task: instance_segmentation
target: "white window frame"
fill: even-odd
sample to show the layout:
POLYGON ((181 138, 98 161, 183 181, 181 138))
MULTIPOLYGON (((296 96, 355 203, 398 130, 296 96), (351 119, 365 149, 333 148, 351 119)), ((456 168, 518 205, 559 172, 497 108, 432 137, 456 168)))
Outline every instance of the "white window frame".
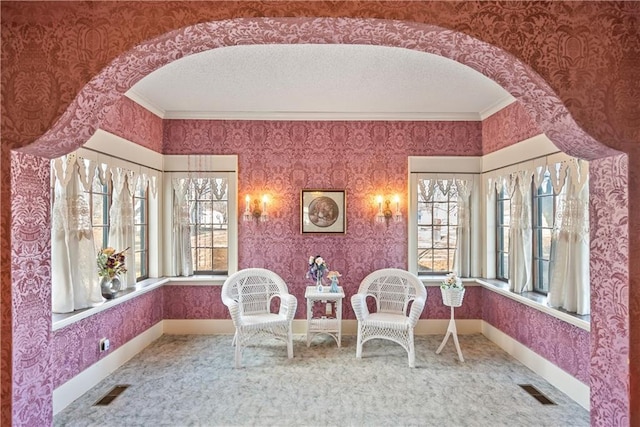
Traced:
POLYGON ((148 278, 157 278, 162 276, 161 261, 160 256, 162 245, 162 231, 160 226, 162 217, 161 207, 162 197, 162 181, 163 155, 103 130, 98 129, 85 145, 77 150, 79 156, 93 160, 98 164, 103 163, 113 167, 118 167, 136 171, 138 175, 144 174, 155 181, 155 191, 152 191, 151 184, 147 190, 148 208, 147 214, 148 264, 148 278), (126 156, 126 161, 122 156, 126 156))
MULTIPOLYGON (((164 205, 163 210, 165 214, 163 224, 164 236, 170 236, 173 222, 172 189, 171 181, 175 178, 204 177, 219 177, 224 174, 228 180, 228 213, 229 217, 228 224, 228 275, 235 273, 238 268, 238 201, 237 180, 238 160, 237 155, 164 155, 164 205)), ((168 266, 172 265, 172 254, 170 246, 170 238, 165 240, 164 265, 168 266)), ((172 274, 168 269, 163 275, 168 276, 172 274)))
MULTIPOLYGON (((418 275, 417 260, 417 234, 418 230, 417 217, 418 198, 417 193, 418 178, 427 176, 435 178, 451 177, 456 174, 461 175, 466 174, 475 175, 474 184, 470 199, 471 216, 470 220, 471 236, 471 253, 480 253, 482 237, 480 198, 479 177, 482 166, 482 158, 475 156, 440 156, 428 157, 410 156, 408 160, 409 184, 407 200, 409 200, 408 213, 408 271, 418 275)), ((472 277, 478 277, 482 275, 480 258, 472 256, 470 269, 472 277)))

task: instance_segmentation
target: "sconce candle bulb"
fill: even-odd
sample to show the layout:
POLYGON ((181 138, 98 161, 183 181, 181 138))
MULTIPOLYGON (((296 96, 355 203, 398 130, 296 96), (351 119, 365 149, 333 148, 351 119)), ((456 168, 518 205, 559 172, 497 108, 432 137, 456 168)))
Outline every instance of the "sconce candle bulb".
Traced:
POLYGON ((388 198, 386 199, 381 195, 376 196, 376 201, 378 205, 378 211, 375 218, 376 222, 381 223, 386 223, 387 225, 392 218, 396 221, 400 221, 402 216, 400 209, 400 198, 397 194, 393 198, 395 205, 395 213, 391 208, 391 202, 388 198))
POLYGON ((394 199, 396 206, 395 215, 394 217, 395 221, 400 221, 402 216, 400 209, 400 199, 399 195, 395 195, 394 198, 394 199))
POLYGON ((262 199, 262 206, 260 202, 260 199, 256 198, 252 200, 250 194, 245 197, 246 206, 245 204, 244 220, 249 221, 253 219, 263 222, 268 220, 267 208, 268 200, 268 196, 263 194, 262 199))

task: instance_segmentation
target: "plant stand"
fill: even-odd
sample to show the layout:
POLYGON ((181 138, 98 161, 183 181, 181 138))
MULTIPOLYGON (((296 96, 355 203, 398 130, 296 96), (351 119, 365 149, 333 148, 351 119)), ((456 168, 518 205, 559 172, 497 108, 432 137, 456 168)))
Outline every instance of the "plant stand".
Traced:
POLYGON ((447 289, 442 289, 443 304, 450 307, 450 318, 446 334, 441 344, 436 351, 436 354, 440 354, 451 335, 453 338, 460 362, 464 362, 464 360, 459 343, 457 335, 457 332, 454 315, 454 308, 461 306, 465 290, 447 289))

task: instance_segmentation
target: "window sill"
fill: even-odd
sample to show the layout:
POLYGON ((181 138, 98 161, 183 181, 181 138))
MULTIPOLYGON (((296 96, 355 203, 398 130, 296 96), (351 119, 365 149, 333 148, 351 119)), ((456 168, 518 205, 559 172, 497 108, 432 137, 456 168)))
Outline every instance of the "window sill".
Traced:
POLYGON ((116 298, 110 300, 106 300, 102 303, 96 306, 75 311, 71 313, 52 313, 52 330, 56 331, 77 322, 130 300, 164 285, 179 286, 222 286, 227 277, 219 275, 214 276, 208 275, 197 276, 181 277, 173 277, 151 278, 138 282, 135 287, 131 287, 117 294, 116 298))
MULTIPOLYGON (((587 331, 590 331, 590 315, 578 315, 574 313, 570 313, 562 309, 550 307, 547 302, 547 297, 543 295, 533 292, 526 292, 522 294, 518 294, 510 291, 507 283, 499 280, 479 278, 462 278, 464 286, 481 286, 488 290, 495 292, 516 301, 570 324, 587 331)), ((421 279, 425 286, 430 287, 440 286, 446 276, 432 276, 426 277, 422 276, 421 279)))

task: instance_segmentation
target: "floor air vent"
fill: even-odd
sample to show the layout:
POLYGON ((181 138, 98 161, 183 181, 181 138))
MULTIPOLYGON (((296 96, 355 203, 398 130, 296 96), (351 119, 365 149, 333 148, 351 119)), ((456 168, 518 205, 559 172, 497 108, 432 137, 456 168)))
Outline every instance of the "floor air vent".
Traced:
POLYGON ((556 405, 556 403, 551 400, 541 392, 537 388, 530 384, 519 384, 520 387, 537 400, 544 405, 556 405))
POLYGON ((94 406, 105 406, 111 404, 116 397, 117 397, 125 390, 130 386, 128 385, 116 385, 104 396, 95 403, 94 406))

